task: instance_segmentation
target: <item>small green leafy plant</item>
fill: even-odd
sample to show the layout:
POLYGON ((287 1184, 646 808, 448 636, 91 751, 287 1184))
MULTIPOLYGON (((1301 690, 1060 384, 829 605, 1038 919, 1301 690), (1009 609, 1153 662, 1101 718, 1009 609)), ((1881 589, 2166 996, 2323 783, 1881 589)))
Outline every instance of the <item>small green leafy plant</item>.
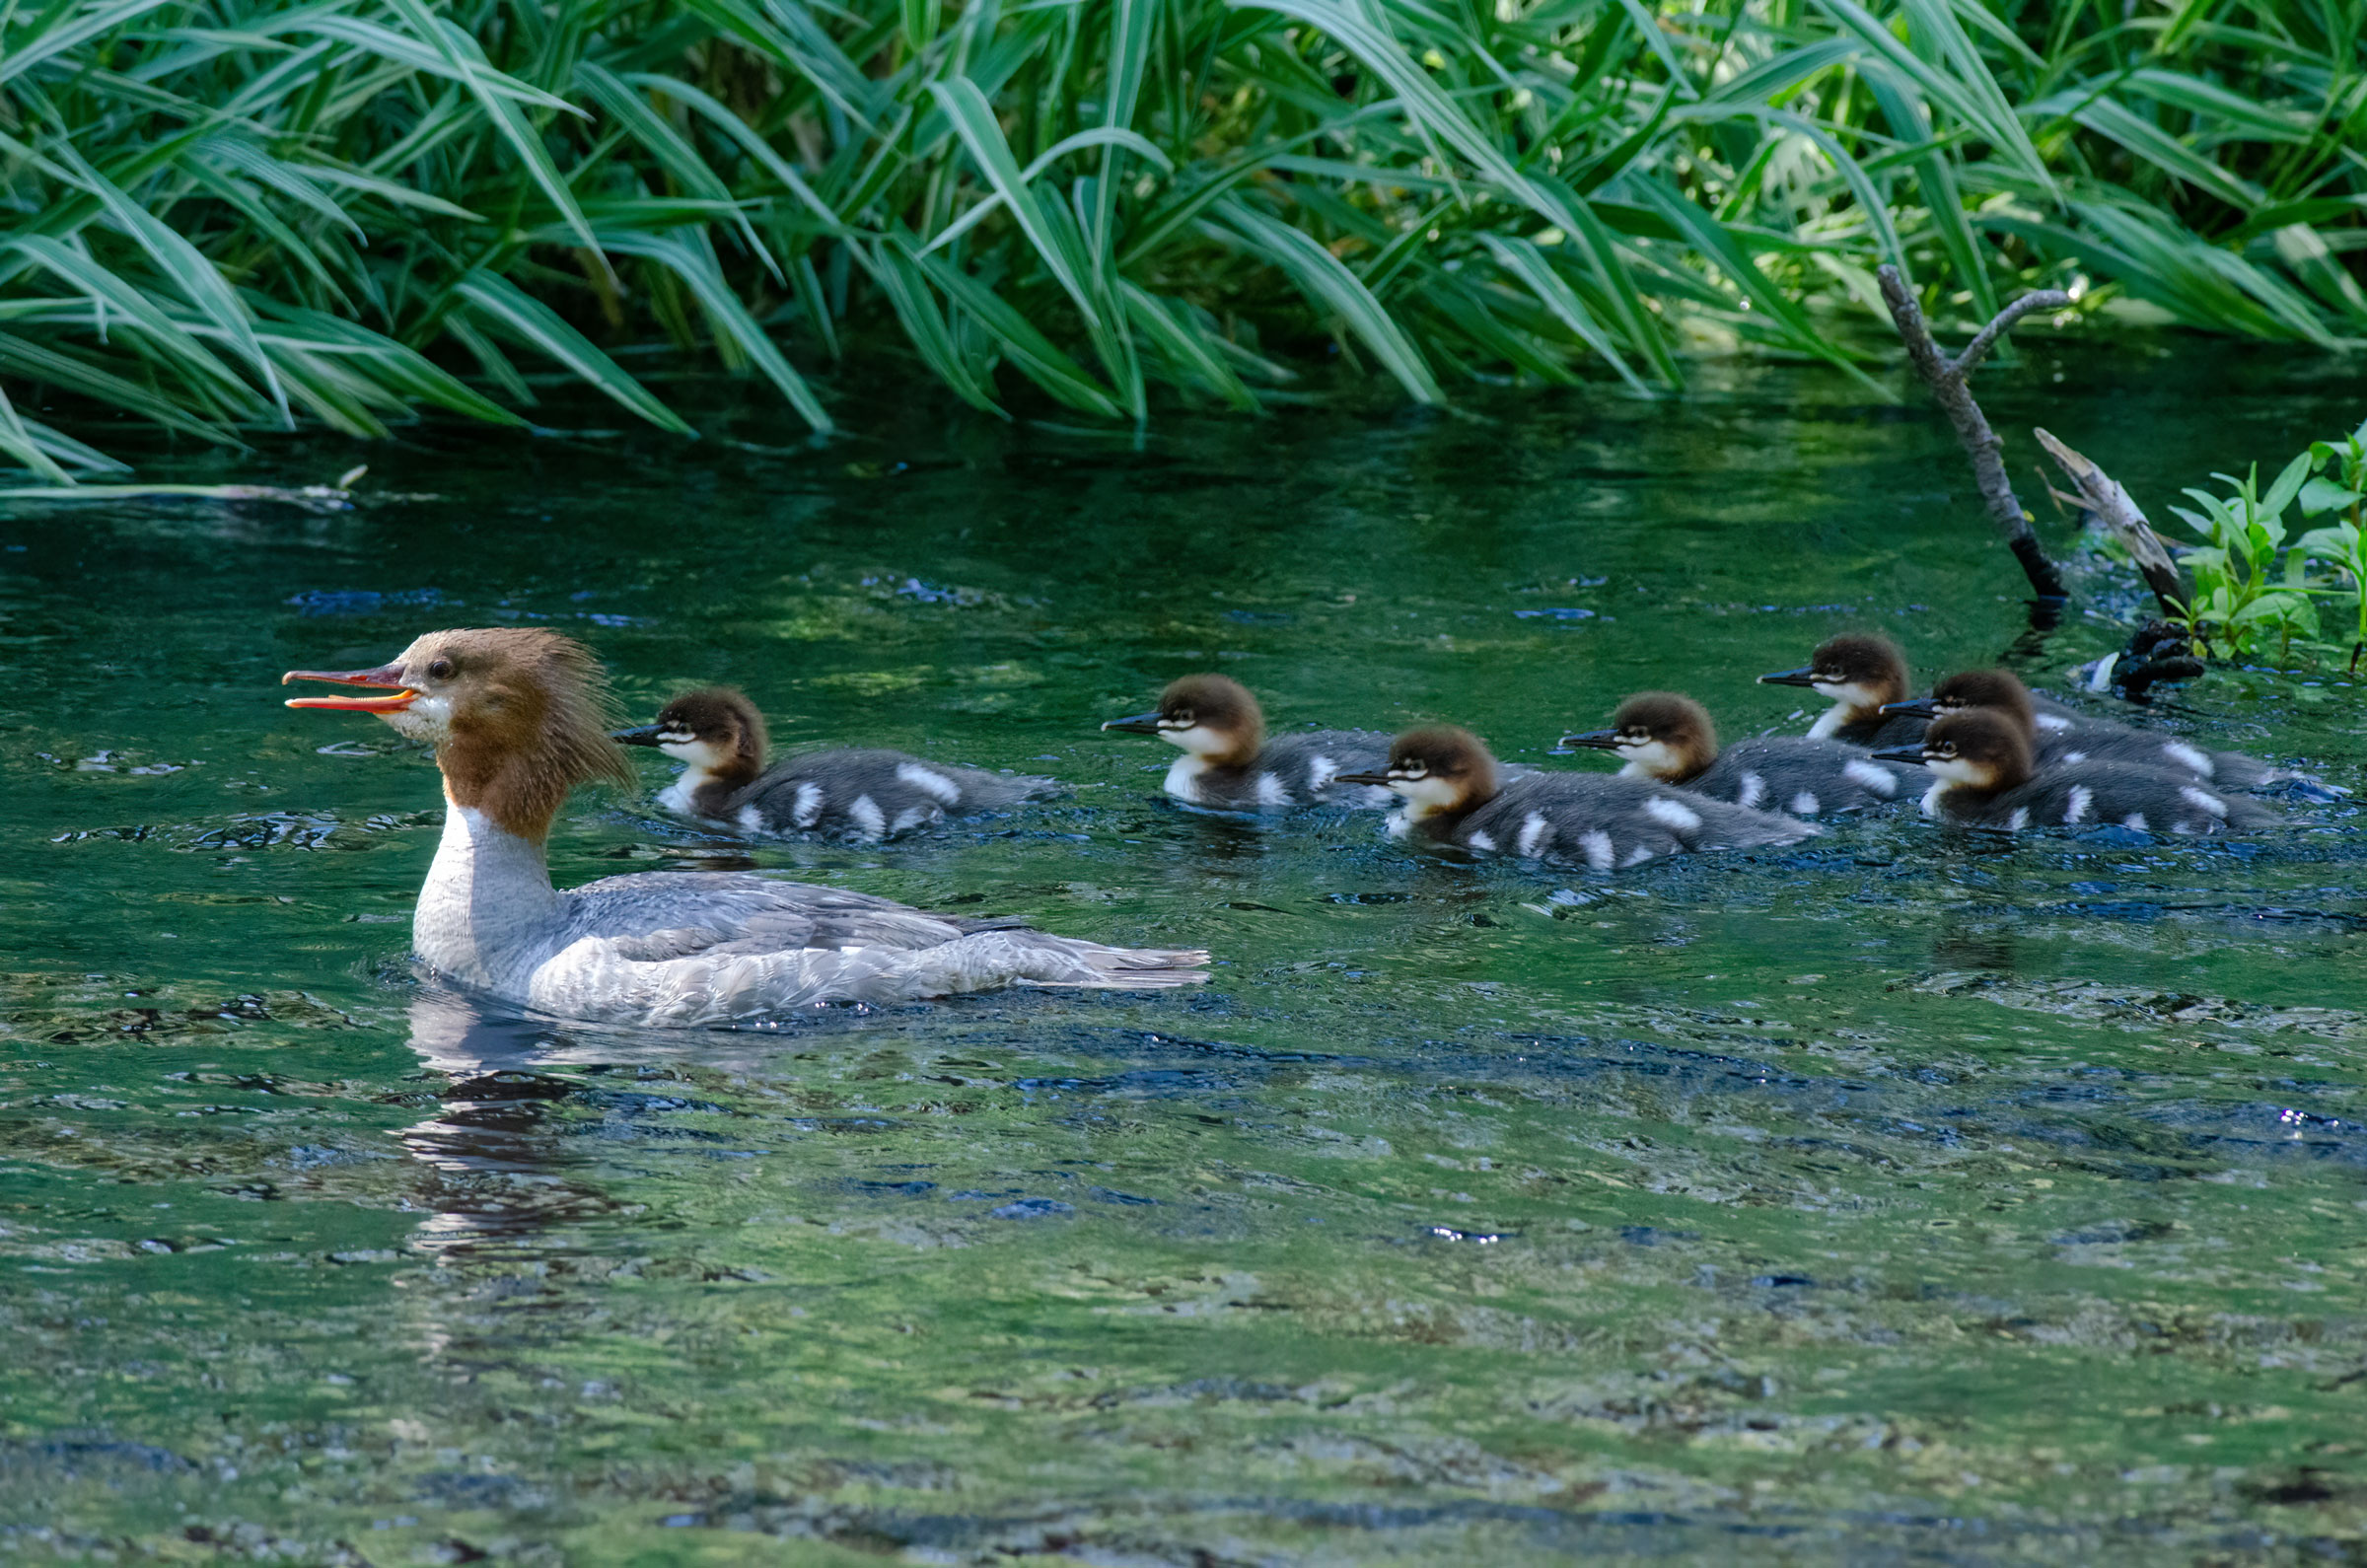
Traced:
POLYGON ((2349 666, 2355 671, 2367 640, 2367 537, 2362 532, 2362 503, 2367 500, 2367 423, 2338 442, 2315 442, 2306 456, 2314 468, 2325 465, 2330 473, 2309 477, 2296 494, 2304 518, 2333 515, 2334 521, 2301 535, 2297 549, 2335 572, 2338 581, 2316 592, 2348 601, 2353 627, 2349 666))
POLYGON ((2223 472, 2212 475, 2234 489, 2223 497, 2190 486, 2184 491, 2202 509, 2171 508, 2207 541, 2181 556, 2196 587, 2183 623, 2198 648, 2232 656, 2258 652, 2271 636, 2288 655, 2297 636, 2313 642, 2319 626, 2307 575, 2308 557, 2299 550, 2284 551, 2287 534, 2283 515, 2298 497, 2317 460, 2307 451, 2287 464, 2263 494, 2259 489, 2257 464, 2241 479, 2223 472))

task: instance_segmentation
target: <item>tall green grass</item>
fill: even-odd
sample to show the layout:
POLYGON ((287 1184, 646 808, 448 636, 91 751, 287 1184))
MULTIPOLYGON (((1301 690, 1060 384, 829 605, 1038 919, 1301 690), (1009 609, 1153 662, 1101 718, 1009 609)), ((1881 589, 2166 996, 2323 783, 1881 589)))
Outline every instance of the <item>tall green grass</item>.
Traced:
POLYGON ((103 405, 216 443, 306 416, 365 436, 422 404, 514 424, 554 371, 587 382, 653 425, 686 428, 610 351, 666 339, 771 384, 789 419, 826 430, 817 367, 890 343, 981 409, 1037 395, 1104 420, 1143 420, 1161 396, 1255 409, 1313 356, 1334 354, 1431 403, 1475 381, 1617 378, 1640 390, 1679 388, 1689 353, 1746 345, 1857 368, 1883 342, 1874 265, 1900 262, 1942 320, 1981 318, 2022 285, 2090 280, 2200 327, 2332 346, 2366 336, 2367 0, 2107 0, 1996 8, 1960 0, 715 0, 460 1, 0 0, 0 455, 55 484, 121 466, 34 412, 103 405))

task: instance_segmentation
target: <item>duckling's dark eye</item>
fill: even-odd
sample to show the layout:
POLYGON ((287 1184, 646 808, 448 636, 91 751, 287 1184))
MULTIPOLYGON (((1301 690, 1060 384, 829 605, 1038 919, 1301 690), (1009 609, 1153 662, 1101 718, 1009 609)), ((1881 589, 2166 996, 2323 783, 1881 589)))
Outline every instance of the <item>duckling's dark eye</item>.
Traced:
POLYGON ((441 656, 431 661, 426 672, 430 677, 437 680, 450 679, 455 673, 455 666, 449 658, 441 656))
POLYGON ((1169 716, 1169 722, 1179 727, 1184 728, 1191 727, 1195 721, 1194 713, 1189 710, 1180 710, 1169 716))

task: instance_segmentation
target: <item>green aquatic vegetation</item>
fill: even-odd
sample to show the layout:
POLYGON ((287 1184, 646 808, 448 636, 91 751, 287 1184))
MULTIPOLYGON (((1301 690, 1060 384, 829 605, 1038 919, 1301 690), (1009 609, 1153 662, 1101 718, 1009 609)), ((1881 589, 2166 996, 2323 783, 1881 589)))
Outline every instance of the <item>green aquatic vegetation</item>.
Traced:
POLYGON ((1399 0, 1112 0, 1112 4, 707 1, 681 6, 338 0, 292 8, 252 1, 63 0, 0 15, 0 455, 50 487, 121 469, 71 428, 96 408, 217 444, 304 418, 368 437, 420 406, 522 424, 552 380, 587 384, 658 427, 689 428, 623 351, 667 343, 761 380, 802 424, 829 428, 818 368, 886 346, 976 406, 1002 412, 1023 392, 1101 420, 1143 421, 1157 395, 1246 409, 1273 402, 1309 359, 1336 355, 1432 403, 1472 383, 1614 377, 1638 391, 1679 388, 1686 352, 1746 347, 1840 367, 1887 343, 1872 268, 1899 263, 1936 314, 1983 321, 2017 289, 2062 283, 2096 303, 2121 293, 2188 325, 2330 346, 2367 333, 2367 302, 2345 260, 2367 231, 2367 170, 2351 151, 2367 98, 2367 0, 2304 8, 2211 0, 2167 14, 1848 0, 1511 0, 1448 9, 1399 0))
POLYGON ((2256 465, 2245 477, 2214 473, 2232 492, 2222 496, 2189 486, 2185 492, 2201 510, 2172 507, 2206 542, 2185 550, 2180 558, 2194 580, 2194 596, 2182 622, 2202 647, 2236 657, 2264 652, 2271 646, 2288 658, 2297 648, 2341 651, 2321 639, 2317 599, 2333 599, 2345 606, 2354 629, 2348 652, 2353 668, 2367 643, 2367 539, 2362 536, 2361 510, 2367 484, 2367 424, 2337 441, 2316 441, 2286 463, 2262 494, 2256 465), (2331 515, 2335 521, 2292 538, 2285 515, 2296 508, 2304 519, 2331 515))
POLYGON ((2355 626, 2349 664, 2355 669, 2362 650, 2367 648, 2367 535, 2362 535, 2362 505, 2367 496, 2367 423, 2338 442, 2313 442, 2309 454, 2312 469, 2324 467, 2328 472, 2308 478, 2296 497, 2304 517, 2332 515, 2334 522, 2305 534, 2298 542, 2299 550, 2330 567, 2337 582, 2320 592, 2347 601, 2355 626))

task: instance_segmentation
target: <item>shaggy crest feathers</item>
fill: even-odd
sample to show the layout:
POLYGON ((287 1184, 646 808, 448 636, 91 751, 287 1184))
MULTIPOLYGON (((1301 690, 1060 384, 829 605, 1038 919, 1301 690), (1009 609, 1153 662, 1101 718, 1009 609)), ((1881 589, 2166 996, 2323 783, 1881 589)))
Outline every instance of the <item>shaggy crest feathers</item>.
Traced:
POLYGON ((629 764, 608 738, 613 721, 607 673, 587 647, 558 633, 540 628, 460 628, 422 635, 397 660, 407 687, 450 703, 445 732, 435 744, 454 803, 483 811, 512 831, 538 840, 573 787, 599 780, 631 790, 638 782, 629 764), (439 660, 449 661, 450 675, 440 677, 431 673, 439 660))
POLYGON ((1902 650, 1886 638, 1868 634, 1841 634, 1827 640, 1816 649, 1810 664, 1821 678, 1835 677, 1838 683, 1861 684, 1892 692, 1887 701, 1904 696, 1908 670, 1902 650))

